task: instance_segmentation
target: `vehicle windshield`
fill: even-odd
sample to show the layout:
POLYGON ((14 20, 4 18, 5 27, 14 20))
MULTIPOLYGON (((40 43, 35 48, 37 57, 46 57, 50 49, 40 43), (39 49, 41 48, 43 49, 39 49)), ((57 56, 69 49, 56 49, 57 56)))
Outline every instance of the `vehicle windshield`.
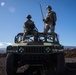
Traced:
MULTIPOLYGON (((32 35, 27 35, 25 39, 25 42, 33 42, 34 40, 34 36, 32 35)), ((39 33, 39 41, 44 42, 45 42, 44 34, 43 33, 39 33)), ((53 42, 53 39, 51 34, 47 34, 47 42, 53 42)), ((21 42, 22 41, 23 33, 22 35, 20 34, 17 35, 18 38, 18 42, 21 42)), ((55 34, 55 42, 58 42, 58 36, 59 35, 55 34)))
MULTIPOLYGON (((48 33, 47 36, 47 42, 53 42, 53 38, 51 34, 48 33)), ((42 40, 44 42, 45 42, 45 38, 43 33, 42 32, 39 36, 41 41, 42 40)), ((58 36, 59 35, 55 34, 55 42, 58 42, 58 36)))

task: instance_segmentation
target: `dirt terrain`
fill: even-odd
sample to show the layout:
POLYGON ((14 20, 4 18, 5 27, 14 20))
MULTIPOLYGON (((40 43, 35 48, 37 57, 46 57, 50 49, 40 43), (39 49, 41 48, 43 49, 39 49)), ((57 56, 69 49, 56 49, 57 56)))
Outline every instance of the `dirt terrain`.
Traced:
MULTIPOLYGON (((66 50, 64 51, 66 64, 67 68, 66 66, 66 71, 64 75, 76 75, 76 49, 72 49, 74 50, 66 50), (68 68, 68 66, 69 66, 69 67, 68 68)), ((0 75, 7 75, 6 72, 6 55, 8 54, 0 54, 0 75)), ((18 68, 18 72, 20 72, 24 71, 27 67, 28 66, 25 66, 21 67, 19 70, 18 68)), ((24 74, 18 73, 20 74, 17 75, 26 75, 24 74)))

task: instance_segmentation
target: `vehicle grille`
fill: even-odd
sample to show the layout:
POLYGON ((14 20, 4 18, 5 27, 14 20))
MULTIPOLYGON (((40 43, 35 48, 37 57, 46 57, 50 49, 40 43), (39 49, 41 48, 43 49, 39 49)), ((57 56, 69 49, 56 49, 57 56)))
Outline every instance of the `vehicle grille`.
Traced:
POLYGON ((29 46, 25 47, 25 53, 45 53, 45 47, 43 46, 44 47, 40 46, 29 46))

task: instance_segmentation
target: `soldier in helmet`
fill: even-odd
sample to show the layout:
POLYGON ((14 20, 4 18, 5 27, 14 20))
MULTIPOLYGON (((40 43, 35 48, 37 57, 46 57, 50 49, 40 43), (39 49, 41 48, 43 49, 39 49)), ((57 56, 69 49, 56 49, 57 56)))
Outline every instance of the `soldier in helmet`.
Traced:
POLYGON ((52 12, 52 7, 51 6, 47 6, 47 8, 46 8, 48 12, 47 11, 46 19, 43 19, 43 20, 45 24, 44 31, 45 41, 47 41, 47 33, 50 28, 51 32, 51 33, 53 37, 53 42, 55 39, 54 33, 56 21, 57 19, 56 14, 53 10, 52 12))
POLYGON ((31 15, 29 15, 25 18, 27 18, 26 22, 24 22, 24 32, 22 40, 22 42, 24 42, 26 35, 31 34, 35 35, 34 36, 34 40, 37 41, 38 41, 38 32, 37 27, 36 29, 34 22, 30 19, 32 18, 31 15))

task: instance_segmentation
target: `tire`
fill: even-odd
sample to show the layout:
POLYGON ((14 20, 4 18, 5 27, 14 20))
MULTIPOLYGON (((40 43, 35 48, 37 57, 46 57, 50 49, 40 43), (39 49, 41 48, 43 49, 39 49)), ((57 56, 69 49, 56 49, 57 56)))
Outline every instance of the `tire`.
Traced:
POLYGON ((52 65, 48 65, 45 72, 46 75, 55 75, 54 71, 54 67, 52 65))
POLYGON ((6 69, 7 75, 16 75, 17 67, 17 60, 16 62, 17 58, 16 60, 16 55, 12 54, 10 55, 8 55, 6 63, 6 69))
POLYGON ((42 75, 55 75, 54 68, 53 64, 52 66, 52 61, 47 63, 46 63, 42 69, 43 70, 42 75))
POLYGON ((61 53, 57 54, 57 62, 56 73, 59 75, 60 74, 64 74, 65 70, 65 62, 64 53, 61 53))

